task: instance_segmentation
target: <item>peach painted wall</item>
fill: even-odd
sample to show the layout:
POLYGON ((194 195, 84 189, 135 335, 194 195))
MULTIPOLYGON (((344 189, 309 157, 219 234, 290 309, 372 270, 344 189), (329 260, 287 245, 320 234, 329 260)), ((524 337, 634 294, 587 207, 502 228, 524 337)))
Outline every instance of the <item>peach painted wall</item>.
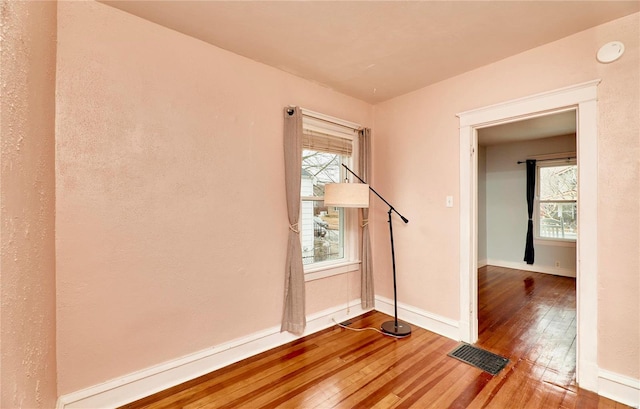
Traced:
MULTIPOLYGON (((292 104, 370 126, 373 110, 370 105, 96 2, 60 2, 58 12, 57 127, 56 131, 58 351, 59 391, 62 395, 281 324, 285 252, 288 228, 285 200, 282 137, 283 107, 292 104)), ((350 274, 307 283, 308 315, 358 297, 358 291, 344 292, 347 281, 357 284, 357 275, 350 274)))
POLYGON ((53 408, 56 401, 55 272, 55 175, 54 170, 56 11, 56 2, 20 2, 3 0, 0 4, 1 21, 0 72, 1 95, 0 132, 0 237, 0 288, 1 310, 0 341, 1 379, 0 408, 53 408))
MULTIPOLYGON (((599 367, 634 378, 640 378, 640 305, 639 250, 640 246, 639 177, 640 82, 639 33, 640 14, 636 13, 461 75, 375 106, 374 176, 377 189, 387 195, 411 223, 397 227, 398 291, 401 302, 453 319, 459 320, 459 207, 445 208, 445 195, 459 196, 459 137, 457 113, 599 78, 603 80, 598 88, 598 243, 598 291, 599 367), (627 51, 619 61, 607 65, 597 63, 595 56, 599 47, 612 40, 623 41, 627 51)), ((378 294, 388 297, 392 296, 386 225, 382 206, 376 206, 374 229, 376 236, 373 249, 378 294)))

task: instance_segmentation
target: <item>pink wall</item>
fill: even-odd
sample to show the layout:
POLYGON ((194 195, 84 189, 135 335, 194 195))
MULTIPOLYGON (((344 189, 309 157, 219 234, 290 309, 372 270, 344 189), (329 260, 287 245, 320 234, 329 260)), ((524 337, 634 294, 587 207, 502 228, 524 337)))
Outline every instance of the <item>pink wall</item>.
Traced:
MULTIPOLYGON (((397 228, 398 290, 401 302, 453 319, 459 319, 459 208, 445 208, 445 195, 459 196, 459 135, 456 113, 599 78, 603 80, 598 88, 598 150, 598 236, 599 367, 634 378, 640 378, 640 282, 639 277, 640 219, 639 204, 640 102, 639 14, 635 14, 537 48, 380 104, 375 107, 374 169, 376 189, 387 194, 411 222, 397 228), (599 47, 612 40, 620 40, 626 45, 626 53, 619 61, 606 65, 597 63, 595 56, 599 47)), ((374 230, 377 239, 374 244, 377 292, 386 297, 392 296, 386 225, 382 206, 377 206, 374 230)))
MULTIPOLYGON (((278 325, 282 314, 283 282, 287 227, 282 150, 282 109, 292 104, 371 126, 372 106, 96 2, 59 2, 58 15, 57 126, 56 130, 58 351, 59 391, 61 395, 278 325)), ((357 298, 357 290, 348 295, 343 290, 348 279, 357 284, 356 274, 310 282, 307 286, 308 314, 357 298)))
MULTIPOLYGON (((58 41, 56 144, 57 337, 59 394, 64 394, 280 324, 282 305, 282 274, 287 226, 282 178, 282 107, 291 103, 370 126, 375 112, 372 106, 95 2, 61 2, 58 6, 58 41)), ((394 224, 397 242, 400 301, 443 316, 458 320, 458 208, 444 208, 445 195, 458 196, 458 112, 601 77, 599 91, 599 252, 600 341, 600 367, 625 375, 639 378, 638 233, 638 89, 638 13, 462 75, 376 106, 374 130, 375 187, 411 220, 408 225, 394 224), (599 65, 593 58, 598 47, 610 40, 622 40, 628 48, 624 57, 612 65, 599 65)), ((306 283, 308 314, 357 298, 358 277, 355 273, 306 283)), ((374 252, 378 293, 391 298, 389 249, 385 209, 374 202, 374 252)))
POLYGON ((1 225, 0 272, 1 325, 0 338, 1 379, 0 408, 53 408, 56 402, 55 307, 55 247, 54 226, 55 210, 54 139, 55 103, 56 4, 47 2, 25 2, 1 1, 2 44, 0 48, 2 105, 0 121, 0 164, 1 225))

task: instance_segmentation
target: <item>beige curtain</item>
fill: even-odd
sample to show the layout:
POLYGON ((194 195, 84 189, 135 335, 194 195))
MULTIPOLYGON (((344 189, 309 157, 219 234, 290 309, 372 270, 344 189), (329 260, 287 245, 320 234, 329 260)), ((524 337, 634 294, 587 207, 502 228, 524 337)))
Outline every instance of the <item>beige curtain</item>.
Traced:
MULTIPOLYGON (((361 242, 362 246, 361 253, 362 260, 361 269, 361 305, 363 309, 367 309, 374 308, 374 287, 373 278, 372 257, 368 221, 369 208, 361 208, 362 230, 362 238, 361 242)), ((359 176, 368 183, 370 182, 371 164, 371 131, 368 127, 359 131, 358 144, 359 142, 359 176)))
POLYGON ((302 114, 300 108, 286 107, 284 111, 284 133, 283 137, 284 145, 285 181, 289 228, 286 263, 285 268, 284 307, 281 331, 287 331, 298 335, 302 334, 306 326, 305 303, 305 286, 299 226, 298 227, 300 209, 302 138, 302 114))

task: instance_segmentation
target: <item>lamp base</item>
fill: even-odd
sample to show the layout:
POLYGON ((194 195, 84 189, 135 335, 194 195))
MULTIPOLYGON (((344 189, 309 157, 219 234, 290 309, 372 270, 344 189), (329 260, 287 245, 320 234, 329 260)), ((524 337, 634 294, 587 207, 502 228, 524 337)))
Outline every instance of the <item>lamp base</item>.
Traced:
POLYGON ((411 335, 411 327, 407 323, 397 320, 397 327, 395 321, 391 321, 385 322, 381 325, 381 329, 384 333, 392 335, 398 337, 405 337, 411 335))

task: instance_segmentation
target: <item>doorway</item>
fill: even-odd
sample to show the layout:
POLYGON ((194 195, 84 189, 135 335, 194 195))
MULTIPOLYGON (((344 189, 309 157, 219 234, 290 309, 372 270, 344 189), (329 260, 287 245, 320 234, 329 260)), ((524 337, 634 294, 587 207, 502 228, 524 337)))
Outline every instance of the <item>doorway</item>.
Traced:
POLYGON ((597 360, 597 148, 597 86, 600 80, 597 80, 457 114, 460 120, 460 314, 460 339, 473 344, 478 338, 478 292, 477 288, 478 272, 478 245, 477 240, 478 218, 477 184, 478 148, 478 130, 495 125, 510 123, 574 109, 577 115, 576 131, 578 164, 580 185, 578 217, 580 221, 579 232, 576 248, 578 261, 576 266, 577 276, 576 288, 577 302, 577 357, 576 380, 583 389, 596 390, 598 381, 597 360))
POLYGON ((576 364, 576 227, 577 191, 576 140, 576 110, 568 110, 554 114, 478 129, 478 168, 477 173, 478 231, 478 338, 476 345, 526 366, 527 371, 538 374, 542 381, 551 383, 567 390, 576 390, 575 374, 576 364), (535 200, 533 204, 535 262, 527 265, 523 260, 527 230, 527 203, 526 198, 527 170, 525 159, 536 159, 535 200))
POLYGON ((576 278, 577 185, 576 130, 576 110, 567 110, 562 112, 484 128, 478 130, 477 170, 478 234, 478 267, 489 265, 576 278), (535 263, 525 264, 523 260, 527 230, 527 203, 526 199, 527 171, 525 159, 536 159, 535 198, 533 205, 535 263))

